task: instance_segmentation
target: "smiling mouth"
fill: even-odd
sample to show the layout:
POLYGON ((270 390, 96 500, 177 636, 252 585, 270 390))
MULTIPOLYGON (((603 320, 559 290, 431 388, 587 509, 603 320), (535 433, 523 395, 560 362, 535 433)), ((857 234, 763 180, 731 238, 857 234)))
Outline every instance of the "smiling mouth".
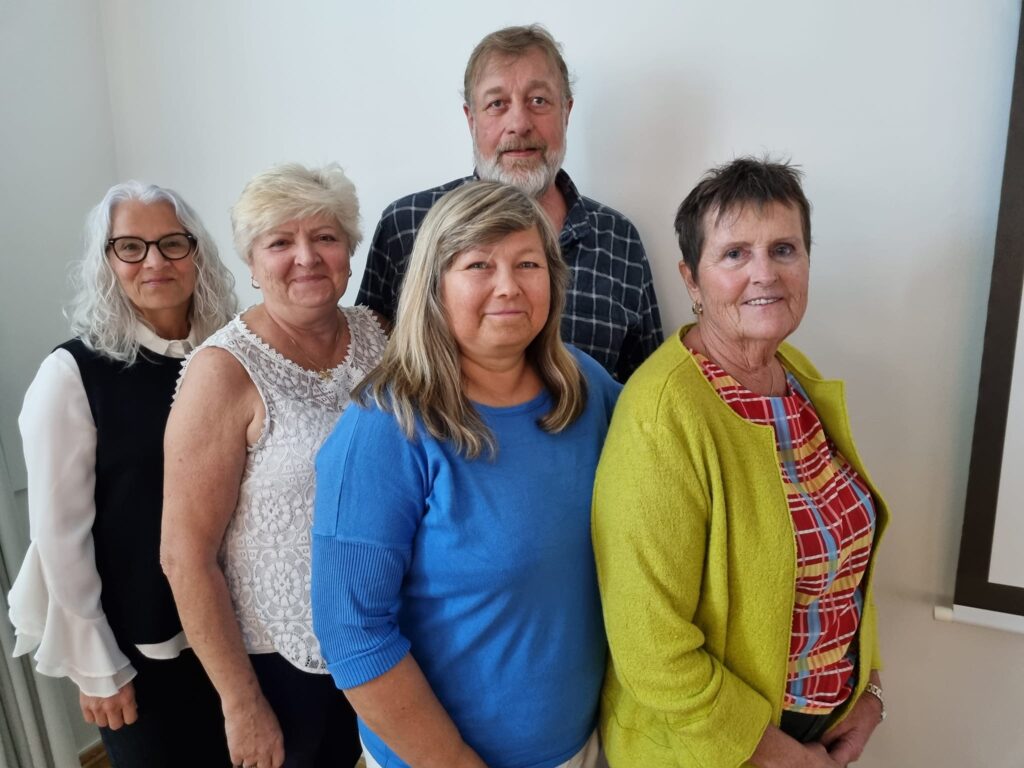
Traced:
POLYGON ((512 158, 520 158, 529 157, 534 155, 543 153, 545 147, 539 146, 526 146, 514 147, 499 148, 499 156, 508 156, 512 158))
POLYGON ((765 306, 779 302, 781 299, 777 297, 763 297, 750 300, 744 303, 751 306, 765 306))

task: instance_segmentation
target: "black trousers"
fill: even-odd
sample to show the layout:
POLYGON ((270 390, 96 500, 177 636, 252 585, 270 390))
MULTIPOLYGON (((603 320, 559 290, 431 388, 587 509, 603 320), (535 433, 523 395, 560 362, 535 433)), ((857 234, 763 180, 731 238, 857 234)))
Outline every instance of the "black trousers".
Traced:
POLYGON ((138 721, 115 730, 100 728, 101 737, 114 768, 179 768, 183 766, 198 768, 225 768, 230 765, 219 698, 194 653, 188 648, 177 658, 168 660, 147 659, 132 648, 126 653, 138 673, 133 682, 138 712, 138 721))
POLYGON ((793 712, 784 710, 781 717, 780 729, 791 737, 802 743, 811 743, 819 740, 826 730, 830 715, 826 714, 816 715, 793 712))
POLYGON ((336 688, 330 675, 309 673, 301 670, 276 653, 249 655, 263 692, 278 718, 284 737, 285 761, 283 768, 352 768, 360 757, 361 751, 355 714, 343 693, 336 688))

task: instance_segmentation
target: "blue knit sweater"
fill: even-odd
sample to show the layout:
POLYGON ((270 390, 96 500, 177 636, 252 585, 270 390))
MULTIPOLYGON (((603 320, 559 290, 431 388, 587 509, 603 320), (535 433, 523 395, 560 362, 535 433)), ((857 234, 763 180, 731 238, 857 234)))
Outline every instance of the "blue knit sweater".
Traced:
MULTIPOLYGON (((318 455, 312 578, 314 627, 337 687, 352 688, 387 672, 410 651, 465 740, 491 768, 552 768, 578 752, 594 728, 606 650, 590 537, 589 513, 595 467, 620 386, 593 360, 576 352, 590 386, 586 410, 576 422, 559 434, 547 434, 536 423, 552 406, 547 392, 524 404, 506 408, 476 407, 497 439, 498 456, 468 461, 420 428, 412 442, 404 436, 392 414, 373 408, 350 407, 318 455)), ((361 722, 361 736, 374 759, 390 768, 407 765, 361 722)))

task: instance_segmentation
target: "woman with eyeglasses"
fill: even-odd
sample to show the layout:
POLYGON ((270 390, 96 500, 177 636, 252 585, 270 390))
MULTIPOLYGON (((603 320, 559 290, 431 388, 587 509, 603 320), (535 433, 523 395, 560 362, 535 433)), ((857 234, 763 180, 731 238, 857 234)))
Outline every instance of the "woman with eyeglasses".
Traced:
POLYGON ((34 650, 39 673, 71 679, 78 687, 84 720, 97 725, 115 768, 155 768, 185 765, 223 768, 229 764, 218 697, 186 640, 159 558, 163 478, 163 434, 183 356, 231 317, 236 305, 231 275, 218 258, 216 246, 191 207, 174 191, 132 181, 113 186, 87 218, 85 254, 74 274, 76 293, 67 314, 74 336, 45 358, 27 393, 19 420, 27 468, 31 543, 10 595, 10 616, 17 635, 15 656, 34 650))

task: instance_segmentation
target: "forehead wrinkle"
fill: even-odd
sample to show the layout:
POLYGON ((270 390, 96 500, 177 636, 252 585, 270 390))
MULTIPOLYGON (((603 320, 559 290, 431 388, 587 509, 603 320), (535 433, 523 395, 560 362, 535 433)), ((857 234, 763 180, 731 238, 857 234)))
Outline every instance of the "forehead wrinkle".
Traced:
MULTIPOLYGON (((781 210, 794 213, 799 220, 800 216, 799 209, 792 205, 776 200, 767 201, 753 200, 743 200, 710 209, 705 213, 705 238, 709 239, 724 226, 728 227, 734 225, 748 210, 752 210, 761 224, 771 217, 766 213, 769 207, 778 206, 781 210)), ((773 238, 773 242, 781 240, 799 238, 802 242, 803 238, 801 222, 797 221, 800 232, 773 238)))
MULTIPOLYGON (((536 52, 541 54, 546 64, 547 76, 543 78, 534 78, 529 82, 541 85, 553 91, 558 91, 563 101, 567 97, 563 92, 562 77, 556 64, 544 50, 539 48, 530 48, 518 55, 494 52, 482 62, 471 88, 476 91, 489 80, 498 76, 507 76, 507 70, 519 63, 527 60, 536 52)), ((479 94, 481 97, 496 88, 500 89, 505 86, 494 86, 479 94)), ((536 87, 534 84, 526 87, 536 87)))
MULTIPOLYGON (((551 83, 545 80, 535 78, 527 82, 523 85, 522 90, 528 92, 538 90, 543 90, 552 91, 556 90, 551 83)), ((485 89, 480 95, 483 97, 500 93, 510 90, 517 90, 513 87, 510 89, 506 83, 502 83, 493 85, 485 89)))

